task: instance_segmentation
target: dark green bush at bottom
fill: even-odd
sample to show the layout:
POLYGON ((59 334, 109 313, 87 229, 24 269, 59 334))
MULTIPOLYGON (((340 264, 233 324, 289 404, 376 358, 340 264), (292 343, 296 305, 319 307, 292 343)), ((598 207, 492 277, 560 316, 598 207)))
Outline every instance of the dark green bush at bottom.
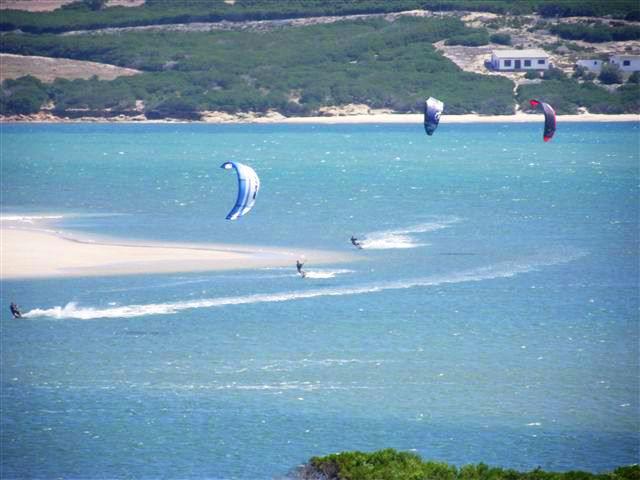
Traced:
POLYGON ((416 454, 405 452, 399 452, 393 449, 386 449, 370 453, 356 451, 333 454, 323 457, 313 457, 301 474, 302 479, 323 478, 327 480, 640 480, 640 466, 636 465, 617 468, 613 472, 602 474, 595 474, 580 471, 560 472, 546 472, 538 468, 530 472, 520 472, 510 469, 490 467, 482 463, 475 465, 467 465, 460 468, 443 463, 430 461, 425 462, 416 454))

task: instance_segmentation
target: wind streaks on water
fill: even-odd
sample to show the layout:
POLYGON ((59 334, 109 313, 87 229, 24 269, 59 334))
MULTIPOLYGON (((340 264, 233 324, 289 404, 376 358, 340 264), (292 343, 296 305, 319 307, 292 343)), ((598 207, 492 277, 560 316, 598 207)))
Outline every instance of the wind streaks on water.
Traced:
POLYGON ((79 319, 84 320, 104 318, 127 318, 151 315, 170 315, 186 310, 248 304, 282 302, 321 297, 359 295, 386 291, 488 280, 511 277, 546 267, 570 262, 587 254, 583 251, 566 249, 559 249, 522 258, 518 260, 500 262, 495 264, 461 271, 418 278, 365 284, 360 286, 331 287, 286 292, 210 298, 205 299, 149 304, 136 304, 104 308, 82 307, 73 302, 66 305, 45 309, 35 309, 23 314, 25 318, 46 317, 60 319, 79 319))

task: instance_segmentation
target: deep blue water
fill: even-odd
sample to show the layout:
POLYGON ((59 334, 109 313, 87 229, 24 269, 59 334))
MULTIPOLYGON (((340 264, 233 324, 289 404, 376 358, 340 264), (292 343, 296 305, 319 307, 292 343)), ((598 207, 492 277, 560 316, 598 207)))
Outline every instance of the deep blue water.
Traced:
POLYGON ((14 281, 1 283, 1 478, 280 478, 312 456, 353 449, 370 450, 391 447, 458 465, 480 462, 519 469, 584 470, 599 472, 640 461, 639 348, 639 125, 630 123, 559 123, 555 139, 544 144, 540 124, 441 125, 433 137, 425 137, 421 125, 313 126, 109 125, 1 125, 2 215, 63 215, 59 226, 80 235, 101 235, 158 241, 217 242, 349 251, 352 233, 365 241, 357 262, 326 266, 305 265, 319 277, 302 281, 292 268, 230 272, 14 281), (235 223, 223 219, 235 200, 235 175, 218 167, 229 159, 252 165, 263 184, 253 211, 235 223), (10 318, 7 305, 14 300, 33 315, 21 322, 10 318))

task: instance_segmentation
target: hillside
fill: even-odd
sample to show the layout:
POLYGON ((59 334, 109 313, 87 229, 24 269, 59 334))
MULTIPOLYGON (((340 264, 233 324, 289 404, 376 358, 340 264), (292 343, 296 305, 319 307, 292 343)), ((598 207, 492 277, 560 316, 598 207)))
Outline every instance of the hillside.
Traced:
MULTIPOLYGON (((311 17, 316 16, 385 13, 413 10, 427 10, 436 12, 457 11, 482 11, 503 14, 516 15, 536 13, 549 18, 576 16, 597 16, 610 15, 616 18, 640 20, 640 10, 636 0, 582 0, 578 1, 564 0, 457 0, 395 0, 391 2, 384 0, 163 0, 147 0, 141 5, 131 8, 125 7, 126 1, 106 0, 78 0, 46 14, 16 10, 4 10, 0 24, 0 31, 20 30, 31 33, 57 33, 74 30, 180 23, 258 20, 311 17)), ((14 5, 20 0, 11 0, 14 5)))
POLYGON ((378 480, 382 479, 397 480, 403 479, 478 480, 637 480, 640 475, 640 467, 636 465, 620 467, 611 472, 596 474, 582 471, 560 472, 549 472, 538 468, 529 472, 520 472, 515 470, 492 467, 485 464, 467 465, 459 468, 442 462, 425 461, 414 453, 400 452, 393 449, 385 449, 370 453, 355 451, 345 452, 319 457, 314 457, 296 472, 296 478, 303 480, 378 480))
MULTIPOLYGON (((431 3, 441 10, 380 11, 391 8, 388 3, 371 0, 286 2, 238 1, 232 5, 224 2, 180 2, 183 13, 189 4, 200 5, 199 16, 251 17, 241 21, 167 23, 169 19, 193 20, 159 0, 148 0, 142 7, 108 7, 95 12, 93 24, 86 24, 84 11, 90 7, 75 4, 47 13, 14 12, 3 16, 2 28, 19 25, 30 33, 6 31, 0 38, 0 52, 24 56, 29 66, 29 57, 36 56, 97 63, 126 69, 121 72, 142 72, 134 76, 104 77, 90 70, 68 74, 62 71, 47 76, 27 67, 9 70, 0 95, 0 115, 34 114, 44 107, 61 117, 114 117, 199 119, 217 111, 232 115, 250 112, 259 115, 307 116, 341 111, 338 107, 354 104, 401 113, 420 112, 425 96, 434 96, 445 101, 448 113, 513 114, 516 110, 529 108, 525 100, 534 94, 553 103, 559 113, 574 113, 586 109, 593 113, 640 113, 640 93, 635 77, 621 79, 626 84, 603 87, 597 79, 572 78, 572 66, 580 55, 600 56, 616 52, 640 52, 640 25, 634 19, 632 4, 623 0, 608 3, 612 13, 624 18, 566 18, 552 25, 539 14, 513 15, 448 11, 443 6, 455 4, 479 6, 478 2, 418 2, 410 0, 391 2, 395 8, 431 3), (513 47, 544 47, 561 69, 544 79, 525 79, 523 73, 497 74, 483 66, 492 48, 504 48, 505 35, 513 47), (608 35, 631 37, 625 40, 602 42, 570 41, 548 31, 562 24, 605 30, 608 35), (145 26, 130 24, 144 12, 145 26), (311 16, 319 11, 344 15, 311 16), (282 18, 286 12, 295 16, 282 18)), ((496 0, 486 3, 488 10, 503 11, 511 2, 496 0)), ((543 3, 531 0, 517 3, 531 13, 543 3)))

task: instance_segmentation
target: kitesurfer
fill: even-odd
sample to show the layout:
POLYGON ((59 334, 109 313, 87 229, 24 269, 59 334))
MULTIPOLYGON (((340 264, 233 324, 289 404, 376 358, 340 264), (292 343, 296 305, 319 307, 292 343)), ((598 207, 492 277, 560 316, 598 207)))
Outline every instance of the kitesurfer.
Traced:
POLYGON ((299 274, 304 278, 306 275, 306 273, 302 270, 302 266, 305 264, 299 260, 297 260, 296 263, 296 267, 299 274))
POLYGON ((20 318, 23 316, 22 315, 19 309, 18 305, 13 302, 11 302, 10 306, 10 310, 14 318, 20 318))
POLYGON ((360 242, 356 237, 352 235, 350 239, 351 243, 356 247, 360 249, 362 249, 362 246, 360 242))

